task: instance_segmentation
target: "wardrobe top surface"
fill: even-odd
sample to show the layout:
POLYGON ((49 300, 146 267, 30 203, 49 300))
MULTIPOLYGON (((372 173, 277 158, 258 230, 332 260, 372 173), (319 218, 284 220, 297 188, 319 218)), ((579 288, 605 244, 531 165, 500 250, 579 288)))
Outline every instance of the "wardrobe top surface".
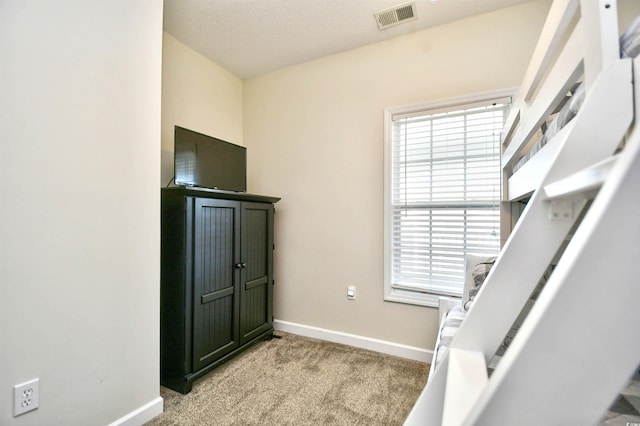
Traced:
POLYGON ((263 202, 276 203, 282 198, 269 196, 239 192, 228 191, 194 187, 173 186, 173 187, 160 188, 164 192, 184 196, 192 196, 212 198, 233 200, 263 202))

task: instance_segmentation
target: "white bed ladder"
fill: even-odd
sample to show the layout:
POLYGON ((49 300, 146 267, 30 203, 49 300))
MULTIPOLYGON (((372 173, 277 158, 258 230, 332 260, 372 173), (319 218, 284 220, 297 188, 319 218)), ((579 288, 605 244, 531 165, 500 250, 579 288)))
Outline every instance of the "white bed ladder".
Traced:
MULTIPOLYGON (((617 156, 611 157, 633 121, 632 60, 620 60, 608 65, 589 90, 582 109, 570 124, 558 134, 562 145, 546 177, 529 202, 468 314, 406 421, 405 425, 571 425, 596 424, 640 362, 640 280, 636 265, 640 263, 640 125, 627 136, 626 148, 617 156), (495 353, 529 297, 570 232, 573 236, 536 303, 492 375, 487 378, 486 363, 495 353), (580 214, 590 202, 585 214, 580 214)), ((640 99, 640 91, 636 88, 635 100, 640 99)))

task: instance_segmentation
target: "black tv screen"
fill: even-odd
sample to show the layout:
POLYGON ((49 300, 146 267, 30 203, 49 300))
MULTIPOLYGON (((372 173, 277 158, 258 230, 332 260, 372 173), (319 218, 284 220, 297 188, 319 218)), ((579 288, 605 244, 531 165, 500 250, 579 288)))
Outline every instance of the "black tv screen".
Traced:
POLYGON ((177 126, 175 126, 174 143, 174 159, 175 181, 177 185, 190 186, 241 192, 246 192, 246 148, 206 135, 177 126))

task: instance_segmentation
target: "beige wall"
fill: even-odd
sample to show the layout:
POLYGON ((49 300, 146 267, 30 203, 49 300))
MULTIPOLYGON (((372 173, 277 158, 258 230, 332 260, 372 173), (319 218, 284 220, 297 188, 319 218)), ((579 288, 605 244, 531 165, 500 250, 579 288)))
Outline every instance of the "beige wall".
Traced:
POLYGON ((162 22, 162 0, 54 1, 0 0, 0 125, 2 129, 2 157, 0 206, 0 425, 107 425, 151 402, 159 410, 159 310, 160 194, 158 190, 159 171, 162 22), (38 377, 40 381, 40 408, 13 419, 13 385, 38 377))
POLYGON ((383 301, 383 108, 513 87, 520 83, 548 10, 549 1, 530 3, 438 27, 277 71, 244 82, 244 140, 249 154, 249 183, 250 191, 283 197, 276 207, 276 260, 275 315, 276 319, 425 348, 433 348, 436 331, 436 309, 383 301), (348 301, 346 296, 347 285, 357 285, 358 300, 348 301))
POLYGON ((619 18, 619 25, 620 33, 624 32, 634 19, 640 15, 640 2, 637 0, 619 0, 617 3, 619 18))
POLYGON ((243 146, 243 121, 242 102, 243 84, 241 80, 223 68, 212 62, 166 33, 163 33, 162 86, 162 166, 161 185, 166 186, 173 176, 173 161, 174 127, 176 125, 225 140, 243 146))

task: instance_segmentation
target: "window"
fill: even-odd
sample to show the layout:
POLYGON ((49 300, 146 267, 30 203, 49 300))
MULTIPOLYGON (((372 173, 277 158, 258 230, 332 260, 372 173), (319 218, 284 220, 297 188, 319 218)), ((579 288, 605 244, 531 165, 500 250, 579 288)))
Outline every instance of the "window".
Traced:
POLYGON ((501 176, 500 171, 500 135, 510 100, 502 94, 493 94, 493 97, 478 97, 453 100, 449 102, 387 109, 385 113, 385 300, 437 306, 437 295, 461 296, 464 278, 464 257, 466 253, 498 254, 499 248, 499 209, 501 176))

